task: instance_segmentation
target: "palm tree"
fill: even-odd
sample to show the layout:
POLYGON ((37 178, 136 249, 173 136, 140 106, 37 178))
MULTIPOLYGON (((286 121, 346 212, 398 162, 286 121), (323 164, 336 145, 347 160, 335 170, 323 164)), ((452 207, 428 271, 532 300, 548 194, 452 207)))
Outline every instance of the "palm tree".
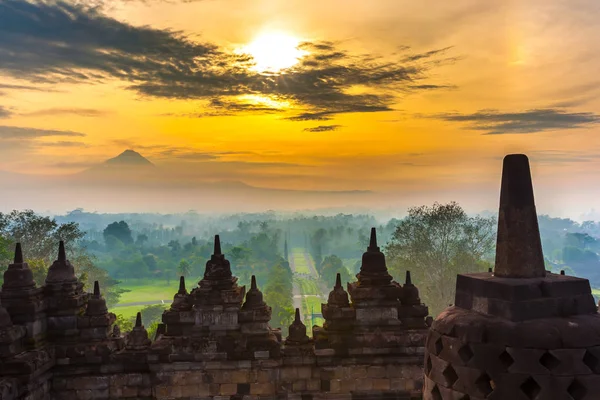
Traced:
POLYGON ((191 266, 189 262, 187 260, 183 259, 182 259, 179 264, 178 269, 179 274, 182 276, 186 277, 190 275, 191 271, 191 266))

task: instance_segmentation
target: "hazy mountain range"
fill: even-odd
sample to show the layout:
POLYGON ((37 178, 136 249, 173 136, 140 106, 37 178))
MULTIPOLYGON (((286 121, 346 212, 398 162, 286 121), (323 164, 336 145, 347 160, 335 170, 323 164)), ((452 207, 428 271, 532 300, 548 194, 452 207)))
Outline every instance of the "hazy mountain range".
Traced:
MULTIPOLYGON (((500 180, 483 185, 477 184, 458 186, 450 190, 444 190, 433 185, 425 190, 417 191, 409 187, 398 187, 396 191, 385 192, 362 190, 338 191, 287 190, 252 186, 241 181, 221 180, 206 181, 210 171, 187 169, 174 169, 154 164, 138 152, 128 149, 117 156, 77 173, 66 175, 31 175, 0 171, 0 213, 16 209, 32 209, 39 212, 60 213, 80 208, 90 211, 114 213, 125 212, 143 212, 178 213, 193 210, 203 213, 261 212, 266 210, 324 212, 364 213, 394 216, 405 214, 409 207, 456 201, 469 213, 478 213, 484 210, 497 210, 499 196, 500 180)), ((534 185, 538 212, 580 220, 587 219, 599 219, 597 212, 588 213, 591 207, 563 196, 554 187, 542 187, 534 185)))
POLYGON ((190 209, 225 212, 245 212, 272 209, 303 209, 368 204, 368 198, 374 194, 369 191, 321 191, 289 190, 255 187, 239 181, 216 181, 194 180, 193 171, 183 178, 169 170, 156 165, 134 150, 127 150, 116 156, 76 174, 47 176, 22 174, 0 171, 0 186, 10 189, 0 203, 0 211, 28 208, 39 210, 63 211, 80 207, 108 212, 115 211, 149 211, 172 212, 190 209))

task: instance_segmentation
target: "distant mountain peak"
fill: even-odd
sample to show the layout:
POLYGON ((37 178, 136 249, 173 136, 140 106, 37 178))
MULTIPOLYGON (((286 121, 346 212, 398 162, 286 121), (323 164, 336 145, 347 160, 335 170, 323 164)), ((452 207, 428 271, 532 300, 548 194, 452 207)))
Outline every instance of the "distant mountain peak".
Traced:
POLYGON ((104 162, 105 165, 119 165, 142 166, 153 166, 155 165, 139 153, 133 150, 129 149, 124 151, 116 157, 109 159, 104 162))

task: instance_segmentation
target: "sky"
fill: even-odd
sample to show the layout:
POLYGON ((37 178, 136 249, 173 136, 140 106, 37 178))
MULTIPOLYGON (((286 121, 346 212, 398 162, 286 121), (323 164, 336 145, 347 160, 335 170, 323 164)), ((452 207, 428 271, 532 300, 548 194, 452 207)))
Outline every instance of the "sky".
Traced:
POLYGON ((191 186, 203 180, 239 181, 255 187, 312 191, 371 191, 379 194, 378 205, 392 207, 400 196, 424 203, 454 199, 479 209, 497 208, 502 156, 522 152, 530 157, 538 207, 547 212, 575 217, 593 208, 598 194, 600 139, 600 44, 595 38, 600 36, 600 4, 595 0, 460 0, 451 1, 365 0, 139 0, 49 1, 1 0, 0 5, 0 172, 69 177, 131 148, 191 186))

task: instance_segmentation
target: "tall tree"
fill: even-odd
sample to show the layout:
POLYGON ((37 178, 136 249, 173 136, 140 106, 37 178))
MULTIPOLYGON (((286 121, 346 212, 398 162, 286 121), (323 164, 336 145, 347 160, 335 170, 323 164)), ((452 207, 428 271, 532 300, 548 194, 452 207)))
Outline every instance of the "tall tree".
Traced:
POLYGON ((104 229, 103 234, 105 241, 107 241, 107 237, 112 236, 120 240, 123 244, 128 245, 133 244, 133 240, 132 233, 128 225, 124 220, 119 222, 114 222, 110 224, 104 229))
POLYGON ((188 277, 191 273, 191 266, 189 262, 187 261, 188 260, 182 259, 179 264, 178 268, 178 272, 181 276, 188 277))
POLYGON ((320 275, 323 280, 328 287, 332 287, 334 286, 337 274, 340 273, 342 282, 349 282, 351 278, 350 274, 344 265, 342 260, 334 254, 329 256, 325 257, 320 268, 320 275))
POLYGON ((424 206, 409 209, 408 216, 399 222, 391 240, 385 248, 389 269, 395 277, 404 276, 406 270, 410 270, 415 284, 420 287, 422 296, 434 316, 454 301, 456 274, 486 270, 491 264, 495 242, 495 218, 469 217, 456 202, 446 204, 435 203, 432 207, 424 206))
POLYGON ((136 239, 135 244, 140 247, 142 247, 149 239, 147 235, 145 234, 138 234, 136 239))

